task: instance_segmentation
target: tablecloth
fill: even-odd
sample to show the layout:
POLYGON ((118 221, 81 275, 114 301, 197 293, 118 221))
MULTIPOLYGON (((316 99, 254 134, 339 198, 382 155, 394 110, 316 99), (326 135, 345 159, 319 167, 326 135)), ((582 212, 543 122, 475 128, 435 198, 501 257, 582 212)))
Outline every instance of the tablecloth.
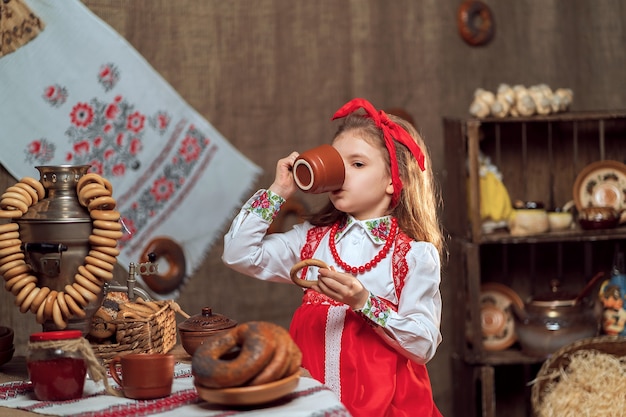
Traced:
MULTIPOLYGON (((176 363, 174 382, 171 395, 162 399, 148 400, 134 400, 106 395, 102 384, 87 379, 82 399, 56 402, 44 401, 37 401, 34 397, 31 384, 27 381, 17 381, 0 384, 0 406, 27 411, 39 414, 69 417, 115 417, 138 416, 177 417, 219 417, 234 416, 257 417, 261 416, 286 417, 350 417, 349 413, 329 389, 315 380, 307 377, 301 377, 295 390, 286 396, 267 404, 243 407, 230 407, 210 404, 199 398, 193 383, 190 364, 176 363)), ((109 379, 111 386, 118 387, 113 380, 109 379)))
MULTIPOLYGON (((14 52, 0 57, 0 140, 2 144, 0 163, 16 178, 27 176, 39 178, 36 165, 90 165, 92 170, 111 181, 126 232, 119 245, 121 252, 117 262, 126 267, 132 262, 139 262, 141 254, 153 238, 164 236, 176 241, 184 250, 187 276, 191 276, 250 191, 261 170, 230 144, 226 138, 188 104, 149 64, 128 42, 78 0, 25 0, 25 4, 46 24, 37 36, 14 52)), ((171 299, 178 296, 178 288, 170 292, 154 294, 157 298, 171 299)))

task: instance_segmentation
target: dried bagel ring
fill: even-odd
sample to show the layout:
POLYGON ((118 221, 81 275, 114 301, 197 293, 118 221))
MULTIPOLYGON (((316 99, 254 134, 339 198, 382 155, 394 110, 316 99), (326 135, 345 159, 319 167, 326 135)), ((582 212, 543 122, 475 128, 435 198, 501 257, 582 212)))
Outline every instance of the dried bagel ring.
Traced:
POLYGON ((101 246, 92 246, 91 248, 96 251, 115 257, 116 257, 120 254, 120 250, 115 247, 101 246))
POLYGON ((92 225, 96 228, 105 229, 103 230, 121 231, 122 229, 122 224, 118 221, 95 220, 94 220, 92 225))
POLYGON ((56 300, 56 298, 58 291, 56 290, 51 290, 51 291, 46 298, 45 305, 44 315, 44 319, 47 320, 52 318, 52 315, 53 305, 56 300))
POLYGON ((114 256, 112 256, 98 250, 92 249, 91 249, 88 254, 90 256, 94 258, 96 258, 107 263, 111 265, 116 265, 118 259, 114 256))
POLYGON ((23 263, 23 264, 15 266, 3 274, 5 280, 8 280, 20 274, 29 272, 33 271, 32 270, 29 264, 23 263))
POLYGON ((167 262, 168 270, 163 272, 161 271, 157 274, 149 274, 139 271, 145 284, 152 290, 159 294, 166 294, 177 289, 183 282, 187 274, 186 267, 186 260, 183 248, 175 240, 165 237, 157 237, 150 241, 143 251, 140 258, 142 263, 149 260, 149 254, 153 253, 157 259, 163 258, 167 262))
POLYGON ((67 323, 63 316, 58 302, 58 298, 54 300, 52 307, 52 317, 55 325, 58 329, 62 330, 66 328, 67 327, 67 323))
POLYGON ((71 314, 67 305, 65 301, 64 292, 60 290, 57 294, 57 302, 61 311, 61 313, 64 319, 68 319, 71 315, 71 314))
POLYGON ((35 189, 31 186, 25 183, 21 182, 17 182, 13 187, 23 190, 26 193, 31 197, 31 205, 33 205, 37 203, 40 199, 37 190, 35 189))
POLYGON ((45 286, 43 286, 37 294, 32 303, 31 302, 30 311, 33 313, 37 313, 40 308, 45 301, 47 296, 50 292, 51 291, 49 287, 45 286))
POLYGON ((66 293, 64 296, 65 301, 70 311, 71 315, 76 317, 78 318, 82 318, 86 317, 86 313, 77 303, 74 299, 73 297, 66 293))
POLYGON ((484 2, 477 0, 465 0, 459 7, 457 14, 457 24, 459 32, 464 41, 470 45, 475 46, 479 46, 487 44, 493 38, 494 32, 494 24, 492 11, 484 2))
MULTIPOLYGON (((9 262, 6 263, 1 266, 0 267, 0 275, 4 276, 6 272, 13 268, 18 267, 22 265, 26 265, 23 259, 16 259, 16 260, 9 262)), ((6 280, 10 279, 5 277, 5 281, 6 280)))
POLYGON ((37 287, 35 283, 34 288, 28 293, 24 299, 19 305, 19 309, 21 313, 25 313, 30 310, 30 308, 33 302, 38 295, 41 290, 41 288, 37 287))
POLYGON ((93 274, 87 269, 85 265, 80 265, 78 268, 78 273, 92 282, 97 285, 101 285, 101 280, 93 274))
POLYGON ((85 277, 80 274, 76 273, 74 277, 75 282, 89 291, 94 294, 98 294, 101 288, 101 285, 98 285, 94 283, 85 277))
POLYGON ((31 274, 25 273, 26 274, 19 275, 13 278, 9 281, 5 283, 5 288, 9 289, 10 292, 16 297, 20 291, 27 285, 31 283, 36 283, 36 277, 31 274), (10 283, 14 281, 15 280, 14 284, 9 286, 10 283))
POLYGON ((0 200, 0 207, 4 210, 18 210, 22 212, 22 214, 28 212, 28 206, 25 201, 17 198, 5 197, 0 200))
POLYGON ((21 211, 17 210, 0 210, 0 218, 11 219, 18 218, 22 216, 23 214, 21 211))
POLYGON ((0 199, 11 198, 16 199, 23 202, 27 207, 31 205, 32 203, 32 199, 24 190, 16 191, 11 191, 7 189, 0 197, 0 199), (27 194, 22 194, 22 193, 26 193, 27 194))
POLYGON ((105 237, 111 239, 119 239, 123 236, 123 232, 121 230, 119 231, 111 230, 107 230, 94 227, 92 231, 93 235, 105 237))
POLYGON ((84 298, 90 302, 93 302, 97 300, 97 295, 84 287, 76 282, 75 281, 72 285, 84 298))
POLYGON ((23 252, 17 252, 10 255, 0 258, 0 266, 4 265, 9 262, 11 262, 15 260, 22 260, 26 257, 25 256, 23 252))
MULTIPOLYGON (((11 232, 3 233, 1 238, 0 239, 0 243, 2 246, 0 247, 7 247, 14 243, 20 236, 19 231, 15 231, 11 232)), ((21 240, 17 242, 21 244, 21 240)))
POLYGON ((317 259, 306 259, 299 262, 292 267, 290 271, 290 276, 293 282, 300 286, 304 288, 310 288, 314 285, 317 284, 317 280, 305 280, 298 277, 297 274, 301 269, 307 266, 316 266, 320 268, 330 268, 325 262, 317 259))
POLYGON ((92 219, 96 220, 115 221, 119 221, 120 217, 121 217, 119 212, 115 210, 108 210, 94 209, 90 211, 90 215, 92 219))
MULTIPOLYGON (((13 246, 12 246, 0 249, 0 258, 11 255, 17 253, 21 253, 21 250, 20 245, 15 245, 13 246)), ((0 211, 1 214, 3 212, 1 211, 0 211)))
POLYGON ((116 203, 115 199, 109 196, 99 197, 94 199, 90 201, 87 207, 90 211, 95 210, 106 210, 111 211, 115 209, 116 203))
MULTIPOLYGON (((46 306, 47 296, 46 297, 43 301, 39 306, 36 312, 36 322, 39 324, 43 324, 49 317, 45 317, 45 310, 46 306)), ((42 288, 46 288, 48 287, 44 287, 42 288)))
POLYGON ((14 293, 16 298, 15 299, 15 305, 18 306, 22 304, 22 303, 30 293, 36 286, 36 282, 32 281, 30 281, 23 287, 22 287, 20 291, 16 293, 14 293))
POLYGON ((7 223, 0 225, 0 234, 17 231, 19 230, 19 226, 17 223, 11 222, 12 223, 7 223))
POLYGON ((65 292, 73 298, 80 306, 85 307, 90 303, 72 286, 73 285, 67 284, 64 288, 65 292))
MULTIPOLYGON (((5 240, 0 240, 0 249, 4 249, 10 247, 16 246, 20 246, 21 244, 21 240, 17 239, 9 239, 5 240)), ((11 232, 14 233, 18 233, 16 232, 11 232)))
POLYGON ((101 268, 95 265, 87 263, 84 267, 91 272, 91 273, 99 278, 104 281, 111 281, 113 278, 113 273, 104 269, 101 268))
POLYGON ((36 192, 39 200, 43 199, 45 196, 45 189, 41 182, 31 177, 24 177, 19 181, 33 188, 36 192))
POLYGON ((81 191, 78 195, 79 203, 84 206, 87 207, 91 201, 97 198, 102 197, 111 197, 112 193, 106 189, 101 185, 95 183, 91 183, 86 185, 81 191))
POLYGON ((105 237, 92 234, 91 234, 88 239, 89 243, 96 246, 103 246, 116 247, 117 245, 117 241, 118 240, 105 237))
POLYGON ((113 272, 114 268, 114 265, 110 263, 89 255, 88 254, 85 258, 86 265, 92 265, 102 269, 109 272, 113 272))
POLYGON ((95 183, 100 185, 104 187, 104 183, 103 179, 100 175, 93 173, 88 173, 84 175, 78 180, 78 182, 76 188, 78 194, 80 194, 81 190, 88 184, 95 183))

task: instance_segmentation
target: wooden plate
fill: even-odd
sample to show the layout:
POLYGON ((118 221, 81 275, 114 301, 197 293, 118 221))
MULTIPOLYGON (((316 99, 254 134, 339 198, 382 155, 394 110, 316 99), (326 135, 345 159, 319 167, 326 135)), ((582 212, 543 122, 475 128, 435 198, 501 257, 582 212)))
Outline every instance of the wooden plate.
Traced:
POLYGON ((585 207, 612 207, 619 212, 626 207, 626 165, 620 162, 611 160, 605 160, 592 163, 583 168, 576 178, 573 189, 573 195, 576 206, 579 211, 585 207))
POLYGON ((484 349, 490 351, 497 351, 506 349, 515 343, 517 339, 515 332, 515 325, 512 307, 513 303, 521 309, 525 308, 523 302, 519 296, 510 288, 502 284, 496 283, 485 283, 481 286, 480 305, 481 317, 482 339, 484 349))
POLYGON ((210 403, 224 405, 236 405, 236 406, 261 404, 273 401, 282 397, 292 392, 297 387, 300 374, 300 370, 292 375, 277 381, 255 386, 238 387, 218 389, 210 388, 205 387, 196 383, 195 386, 200 397, 204 400, 210 403))

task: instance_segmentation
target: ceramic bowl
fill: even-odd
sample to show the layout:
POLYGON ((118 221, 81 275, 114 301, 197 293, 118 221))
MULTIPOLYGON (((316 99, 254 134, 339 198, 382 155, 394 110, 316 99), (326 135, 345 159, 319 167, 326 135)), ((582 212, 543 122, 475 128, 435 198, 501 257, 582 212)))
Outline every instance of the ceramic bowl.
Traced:
POLYGON ((195 387, 200 397, 209 403, 224 405, 229 405, 244 406, 262 404, 276 400, 290 393, 297 387, 300 375, 300 371, 297 372, 285 378, 268 383, 254 386, 250 386, 227 388, 207 388, 195 382, 195 387))
POLYGON ((15 350, 13 346, 10 349, 6 350, 0 351, 0 366, 4 365, 4 364, 9 362, 12 358, 15 350))
POLYGON ((569 229, 573 223, 573 216, 571 212, 548 212, 548 218, 549 226, 551 231, 560 231, 569 229))
POLYGON ((14 332, 11 327, 0 326, 0 352, 9 350, 13 347, 14 337, 14 332))

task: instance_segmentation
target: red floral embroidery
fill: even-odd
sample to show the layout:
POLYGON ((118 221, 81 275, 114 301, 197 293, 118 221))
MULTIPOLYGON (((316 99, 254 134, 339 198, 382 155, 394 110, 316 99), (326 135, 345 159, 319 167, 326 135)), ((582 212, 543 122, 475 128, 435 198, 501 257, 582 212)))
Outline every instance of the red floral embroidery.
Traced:
POLYGON ((88 127, 92 122, 94 118, 94 110, 89 104, 85 103, 77 103, 72 109, 70 116, 71 123, 78 127, 88 127))
POLYGON ((182 142, 179 152, 183 158, 186 163, 189 163, 193 161, 197 160, 202 150, 198 143, 198 142, 195 138, 187 136, 182 142))
POLYGON ((143 130, 145 121, 145 116, 137 111, 128 116, 127 123, 127 129, 135 133, 139 133, 143 130))
POLYGON ((175 189, 174 184, 171 180, 164 176, 162 176, 154 182, 150 192, 156 202, 167 201, 172 195, 175 189))

